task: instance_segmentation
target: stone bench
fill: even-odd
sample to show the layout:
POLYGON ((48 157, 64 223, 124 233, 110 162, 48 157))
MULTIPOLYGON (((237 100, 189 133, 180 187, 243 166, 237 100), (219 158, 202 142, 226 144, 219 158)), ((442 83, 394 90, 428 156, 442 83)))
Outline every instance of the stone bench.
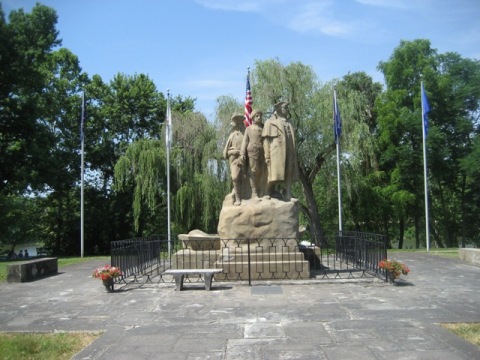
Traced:
POLYGON ((53 275, 58 273, 58 258, 40 258, 31 260, 21 261, 16 262, 12 264, 7 265, 7 280, 9 283, 16 282, 25 282, 34 280, 38 278, 44 277, 49 275, 53 275))
POLYGON ((214 274, 221 273, 224 269, 218 269, 212 268, 214 269, 170 269, 166 270, 163 274, 168 274, 173 275, 176 285, 176 290, 180 292, 183 288, 183 281, 185 275, 203 275, 206 290, 210 290, 212 282, 213 276, 214 274))
POLYGON ((470 265, 479 266, 480 268, 480 249, 474 248, 460 248, 459 250, 459 254, 461 261, 465 263, 470 265))
POLYGON ((42 247, 38 247, 40 248, 36 248, 37 257, 38 256, 48 256, 50 251, 50 249, 48 248, 42 247))

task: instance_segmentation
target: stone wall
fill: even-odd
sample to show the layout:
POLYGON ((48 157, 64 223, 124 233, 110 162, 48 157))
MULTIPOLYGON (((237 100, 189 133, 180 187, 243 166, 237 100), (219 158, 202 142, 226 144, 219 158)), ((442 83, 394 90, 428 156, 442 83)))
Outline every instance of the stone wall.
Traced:
POLYGON ((15 282, 25 282, 35 280, 35 279, 58 273, 58 258, 41 258, 32 260, 17 262, 8 265, 7 281, 10 283, 15 282))
POLYGON ((480 268, 480 249, 472 248, 459 248, 459 253, 461 261, 465 263, 470 265, 479 266, 480 268))

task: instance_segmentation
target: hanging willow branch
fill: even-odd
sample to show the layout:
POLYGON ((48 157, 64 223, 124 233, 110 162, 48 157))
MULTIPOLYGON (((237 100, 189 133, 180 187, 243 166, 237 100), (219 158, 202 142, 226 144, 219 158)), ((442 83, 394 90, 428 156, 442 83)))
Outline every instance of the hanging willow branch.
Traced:
POLYGON ((115 188, 117 191, 133 189, 133 212, 135 229, 138 230, 140 217, 144 208, 154 212, 158 204, 165 202, 166 193, 165 178, 166 167, 165 160, 165 146, 158 140, 147 140, 143 139, 131 143, 127 149, 125 155, 121 156, 115 166, 115 188))

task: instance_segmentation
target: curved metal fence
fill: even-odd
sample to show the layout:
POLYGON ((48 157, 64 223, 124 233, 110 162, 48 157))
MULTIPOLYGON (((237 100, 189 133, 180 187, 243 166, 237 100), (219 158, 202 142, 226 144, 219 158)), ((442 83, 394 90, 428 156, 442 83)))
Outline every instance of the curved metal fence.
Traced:
POLYGON ((312 279, 339 279, 365 277, 385 277, 385 273, 378 267, 378 263, 387 257, 386 239, 383 235, 359 232, 343 231, 332 237, 304 241, 288 238, 262 239, 222 239, 211 236, 206 237, 196 236, 181 240, 175 239, 169 246, 167 236, 158 236, 115 241, 111 243, 111 262, 113 266, 119 266, 123 272, 123 277, 117 278, 116 282, 133 282, 165 281, 163 272, 168 269, 192 269, 221 268, 223 273, 215 275, 215 281, 250 281, 312 279))

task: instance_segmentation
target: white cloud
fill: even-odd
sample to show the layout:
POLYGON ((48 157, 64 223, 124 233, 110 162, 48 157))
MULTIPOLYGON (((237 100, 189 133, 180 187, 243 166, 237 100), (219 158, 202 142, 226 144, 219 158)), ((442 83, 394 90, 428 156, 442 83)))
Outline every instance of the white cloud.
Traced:
POLYGON ((403 1, 399 0, 354 0, 357 2, 361 4, 366 5, 384 7, 405 8, 407 7, 407 3, 403 1))
POLYGON ((292 30, 300 32, 319 32, 326 35, 333 36, 346 36, 353 32, 354 26, 352 23, 348 23, 335 19, 332 13, 332 6, 330 1, 322 1, 320 2, 313 2, 303 6, 290 22, 289 26, 292 30))
POLYGON ((258 1, 252 0, 254 1, 247 0, 243 1, 233 0, 194 0, 199 4, 207 8, 218 10, 232 11, 247 12, 257 12, 261 9, 262 1, 258 1))
MULTIPOLYGON (((236 0, 194 0, 199 4, 207 8, 215 10, 246 12, 253 12, 258 13, 273 22, 287 25, 291 30, 301 33, 318 33, 330 36, 347 36, 355 31, 355 26, 353 22, 342 21, 336 18, 333 12, 335 4, 332 0, 304 0, 300 1, 286 0, 246 0, 242 1, 236 0)), ((373 0, 358 0, 361 1, 375 1, 373 0)))

